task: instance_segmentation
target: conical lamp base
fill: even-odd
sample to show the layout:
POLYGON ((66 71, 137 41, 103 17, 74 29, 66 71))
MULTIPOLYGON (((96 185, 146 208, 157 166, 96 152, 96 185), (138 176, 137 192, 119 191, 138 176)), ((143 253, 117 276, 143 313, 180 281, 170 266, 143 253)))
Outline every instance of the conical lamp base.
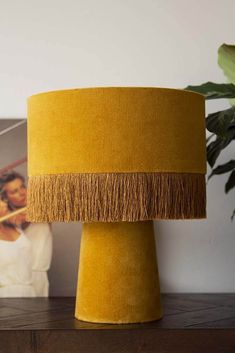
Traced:
POLYGON ((81 242, 78 279, 76 300, 75 317, 80 320, 98 323, 111 323, 115 324, 148 322, 160 319, 163 315, 159 281, 153 223, 152 221, 140 221, 142 222, 84 223, 81 242))

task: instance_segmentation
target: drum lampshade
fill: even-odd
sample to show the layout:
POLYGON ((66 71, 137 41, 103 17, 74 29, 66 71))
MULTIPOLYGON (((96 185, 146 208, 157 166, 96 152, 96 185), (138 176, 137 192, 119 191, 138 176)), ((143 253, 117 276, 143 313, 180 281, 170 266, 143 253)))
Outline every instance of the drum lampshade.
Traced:
POLYGON ((135 221, 161 219, 190 219, 206 217, 206 189, 205 184, 206 162, 205 104, 204 96, 194 92, 171 88, 149 87, 95 87, 52 91, 34 95, 28 98, 28 220, 35 222, 71 221, 102 222, 135 221))

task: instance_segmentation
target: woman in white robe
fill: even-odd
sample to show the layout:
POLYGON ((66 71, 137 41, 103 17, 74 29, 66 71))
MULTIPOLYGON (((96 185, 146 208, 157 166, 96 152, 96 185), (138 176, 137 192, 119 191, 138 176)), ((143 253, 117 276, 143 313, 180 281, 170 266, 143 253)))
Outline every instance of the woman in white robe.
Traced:
POLYGON ((32 269, 32 249, 31 244, 21 229, 17 227, 9 227, 0 222, 0 297, 35 297, 36 295, 33 284, 32 269))
POLYGON ((32 256, 33 258, 32 267, 33 285, 37 296, 41 297, 45 297, 49 296, 49 283, 47 271, 49 270, 51 262, 52 256, 52 235, 51 228, 50 224, 46 223, 31 223, 23 230, 27 238, 31 243, 32 247, 32 256))
MULTIPOLYGON (((49 296, 49 284, 47 272, 50 267, 52 256, 52 240, 51 225, 47 223, 31 223, 25 222, 26 212, 24 211, 15 216, 8 218, 6 222, 0 223, 0 296, 30 296, 45 297, 49 296), (19 288, 20 283, 30 285, 31 289, 25 291, 19 288), (5 287, 11 284, 14 293, 10 293, 8 288, 5 287), (22 227, 23 223, 25 226, 23 231, 22 227), (14 283, 18 285, 13 288, 14 283), (15 276, 13 274, 15 267, 15 276), (17 264, 19 261, 19 267, 17 264)), ((0 200, 0 215, 3 216, 10 213, 6 203, 0 200)))

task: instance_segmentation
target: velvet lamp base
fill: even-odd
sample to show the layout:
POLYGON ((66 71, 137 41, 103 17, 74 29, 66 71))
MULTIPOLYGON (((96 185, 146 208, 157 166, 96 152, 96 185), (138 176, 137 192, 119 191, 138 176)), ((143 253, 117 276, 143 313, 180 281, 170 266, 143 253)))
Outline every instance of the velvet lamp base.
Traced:
POLYGON ((75 313, 75 318, 85 321, 99 323, 111 323, 115 324, 148 322, 160 319, 163 315, 163 311, 161 299, 157 261, 154 233, 153 221, 140 221, 138 222, 101 222, 83 223, 83 228, 81 242, 75 313))

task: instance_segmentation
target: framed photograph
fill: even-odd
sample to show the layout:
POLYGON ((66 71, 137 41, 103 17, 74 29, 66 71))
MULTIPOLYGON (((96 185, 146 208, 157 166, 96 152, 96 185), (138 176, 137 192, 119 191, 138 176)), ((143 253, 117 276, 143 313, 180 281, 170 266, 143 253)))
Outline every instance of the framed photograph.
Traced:
POLYGON ((64 296, 72 296, 75 292, 78 260, 77 255, 79 251, 79 244, 73 244, 78 240, 79 228, 77 223, 77 233, 73 232, 73 226, 66 227, 72 229, 70 238, 64 235, 69 233, 63 231, 63 224, 54 225, 52 231, 52 224, 48 223, 31 223, 26 221, 27 197, 27 119, 2 119, 0 122, 0 147, 1 151, 0 158, 0 297, 47 297, 51 295, 64 296), (55 243, 57 256, 53 257, 53 236, 54 228, 58 236, 55 243), (77 254, 72 252, 72 247, 77 248, 77 254), (67 269, 65 262, 69 258, 67 269))

